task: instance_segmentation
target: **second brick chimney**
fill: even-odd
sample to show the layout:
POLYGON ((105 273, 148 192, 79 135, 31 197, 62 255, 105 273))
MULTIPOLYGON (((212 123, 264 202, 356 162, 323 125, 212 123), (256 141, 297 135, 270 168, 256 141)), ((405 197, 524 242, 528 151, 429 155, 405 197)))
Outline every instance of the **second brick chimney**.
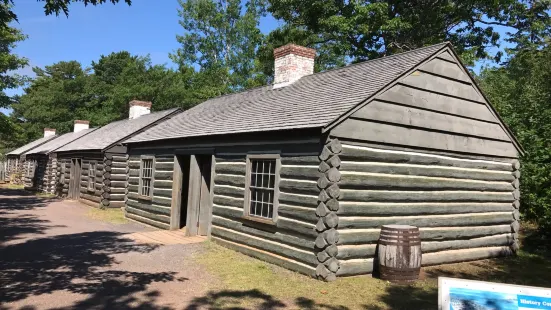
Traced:
POLYGON ((130 108, 129 109, 129 119, 134 119, 139 117, 150 113, 152 103, 147 101, 132 100, 129 104, 130 108))
POLYGON ((47 137, 52 136, 56 134, 56 129, 48 128, 44 128, 44 137, 47 137))
POLYGON ((74 132, 78 132, 84 130, 89 129, 89 121, 83 120, 75 120, 74 123, 74 132))
POLYGON ((273 88, 283 87, 291 84, 303 77, 314 73, 314 61, 316 53, 314 49, 304 47, 293 44, 287 44, 287 45, 274 49, 275 66, 274 75, 274 83, 273 88))

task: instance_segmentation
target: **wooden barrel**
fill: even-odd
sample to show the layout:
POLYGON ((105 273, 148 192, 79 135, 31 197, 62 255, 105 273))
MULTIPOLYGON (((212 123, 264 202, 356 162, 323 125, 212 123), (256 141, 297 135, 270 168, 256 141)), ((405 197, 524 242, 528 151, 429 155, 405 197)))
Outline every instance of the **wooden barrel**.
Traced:
POLYGON ((421 262, 421 242, 419 230, 417 227, 406 225, 384 225, 381 229, 379 240, 378 255, 380 278, 388 281, 397 283, 412 282, 419 278, 421 262))

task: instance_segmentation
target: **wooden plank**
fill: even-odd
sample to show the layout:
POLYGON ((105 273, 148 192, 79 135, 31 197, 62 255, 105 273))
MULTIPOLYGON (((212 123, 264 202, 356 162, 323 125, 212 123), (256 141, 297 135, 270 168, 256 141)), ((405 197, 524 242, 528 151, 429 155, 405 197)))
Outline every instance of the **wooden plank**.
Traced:
POLYGON ((281 178, 279 184, 280 192, 291 193, 303 194, 307 195, 311 195, 318 196, 320 191, 317 186, 317 182, 308 180, 301 180, 285 179, 281 178))
POLYGON ((286 166, 282 166, 280 170, 280 178, 290 179, 309 180, 317 181, 322 174, 319 171, 319 166, 302 166, 294 165, 292 166, 288 165, 286 166))
POLYGON ((493 156, 516 158, 518 157, 518 153, 513 144, 509 142, 498 141, 451 134, 405 127, 355 119, 347 119, 332 130, 331 134, 337 137, 374 142, 396 145, 409 146, 434 150, 439 150, 493 156))
POLYGON ((170 225, 162 222, 158 222, 154 220, 136 215, 131 213, 125 212, 125 216, 129 219, 139 222, 152 226, 163 229, 170 229, 170 225))
POLYGON ((256 237, 236 231, 231 230, 223 227, 213 226, 211 231, 213 236, 217 236, 236 243, 259 249, 278 255, 286 257, 293 260, 313 266, 317 266, 318 262, 313 250, 308 251, 292 247, 288 245, 256 237))
POLYGON ((508 256, 513 254, 511 248, 507 246, 505 247, 491 247, 468 249, 454 250, 431 253, 427 253, 422 255, 422 265, 425 266, 468 261, 484 259, 503 256, 508 256))
POLYGON ((393 202, 511 202, 514 200, 512 192, 489 192, 467 191, 396 191, 374 190, 355 190, 341 189, 341 201, 354 201, 393 202))
POLYGON ((345 174, 347 171, 354 172, 383 173, 389 174, 408 175, 465 179, 488 181, 495 181, 512 182, 516 179, 511 171, 499 171, 480 169, 449 167, 444 167, 432 165, 418 165, 375 162, 367 162, 341 161, 340 171, 345 174))
POLYGON ((212 219, 213 225, 224 227, 255 236, 266 239, 271 240, 290 245, 303 249, 310 250, 314 250, 314 238, 310 238, 306 239, 301 236, 294 235, 289 232, 277 230, 272 231, 264 229, 258 229, 241 220, 231 220, 227 218, 214 215, 212 219))
MULTIPOLYGON (((171 194, 174 193, 174 195, 171 195, 171 203, 170 216, 171 214, 170 223, 170 229, 174 230, 179 229, 181 225, 181 219, 182 192, 183 188, 182 186, 183 176, 183 170, 182 172, 183 163, 180 162, 180 158, 178 156, 174 156, 173 175, 173 180, 172 185, 171 194)), ((163 180, 163 185, 169 182, 164 181, 163 180)))
MULTIPOLYGON (((171 189, 173 188, 173 181, 171 180, 154 180, 154 188, 171 189)), ((175 178, 174 180, 176 180, 175 178)))
MULTIPOLYGON (((193 155, 190 155, 190 164, 188 198, 187 204, 186 229, 186 235, 191 236, 195 236, 198 232, 199 212, 198 208, 200 203, 201 177, 200 169, 198 161, 197 156, 193 155)), ((215 194, 216 192, 216 186, 215 188, 215 194)))
POLYGON ((468 83, 472 83, 470 78, 462 69, 458 64, 450 63, 449 60, 450 59, 444 60, 436 58, 427 63, 420 67, 419 70, 424 71, 438 75, 462 81, 468 83))
POLYGON ((376 98, 383 100, 398 103, 405 105, 456 115, 481 120, 498 123, 498 121, 486 106, 482 104, 431 92, 426 90, 422 90, 409 87, 405 85, 396 85, 376 98))
POLYGON ((375 256, 377 247, 377 244, 361 244, 357 245, 338 245, 338 253, 336 257, 340 260, 355 259, 363 259, 375 256))
POLYGON ((157 222, 165 223, 166 224, 170 224, 170 216, 168 216, 160 214, 152 213, 138 209, 132 208, 134 207, 127 206, 126 211, 128 213, 140 216, 141 217, 156 221, 157 222))
POLYGON ((422 242, 422 252, 426 253, 447 250, 453 250, 471 248, 484 247, 503 246, 507 246, 511 245, 514 241, 514 236, 510 233, 506 233, 508 234, 503 234, 484 237, 462 240, 436 241, 426 242, 422 242))
POLYGON ((307 275, 313 277, 315 276, 315 268, 312 267, 305 264, 302 264, 284 257, 275 255, 268 252, 259 250, 254 248, 242 245, 219 238, 213 236, 212 240, 219 244, 223 246, 242 253, 246 255, 255 257, 267 262, 307 275))
MULTIPOLYGON (((244 198, 244 189, 230 186, 225 186, 215 185, 214 188, 214 194, 229 196, 240 198, 244 198)), ((281 200, 281 196, 280 194, 280 198, 281 200)))
POLYGON ((448 215, 434 215, 404 216, 380 217, 339 216, 339 229, 356 228, 377 228, 383 225, 397 224, 406 225, 410 225, 418 227, 445 227, 452 226, 456 227, 461 226, 477 226, 484 225, 509 224, 513 221, 512 212, 490 212, 488 213, 456 214, 448 215))
POLYGON ((173 172, 172 171, 168 172, 160 171, 155 171, 154 176, 155 180, 172 180, 173 176, 173 172))
POLYGON ((513 212, 513 207, 511 203, 449 203, 441 203, 443 202, 429 203, 424 202, 418 203, 390 203, 368 202, 341 202, 337 214, 342 215, 378 216, 419 215, 442 214, 474 213, 495 212, 513 212))
POLYGON ((281 160, 281 164, 284 165, 311 165, 315 166, 319 165, 320 161, 318 157, 316 156, 288 156, 282 155, 281 160))
POLYGON ((343 148, 342 152, 339 156, 343 165, 346 161, 361 162, 376 162, 385 163, 412 164, 430 166, 436 166, 453 167, 469 169, 479 169, 501 171, 508 171, 512 172, 513 168, 511 163, 494 161, 480 160, 465 159, 446 156, 414 152, 400 151, 358 146, 343 144, 343 148))
POLYGON ((374 173, 342 171, 341 174, 341 180, 338 185, 342 189, 375 189, 398 190, 467 190, 482 191, 505 192, 512 192, 514 189, 512 184, 507 182, 487 181, 433 177, 405 175, 395 175, 374 173))
POLYGON ((374 264, 374 260, 372 258, 368 259, 362 259, 344 260, 340 261, 340 267, 336 274, 339 276, 350 276, 368 274, 372 273, 374 264))
POLYGON ((456 63, 457 61, 455 57, 451 55, 448 51, 445 51, 441 53, 436 57, 440 58, 456 63))
POLYGON ((245 176, 246 172, 246 166, 245 162, 230 163, 226 161, 222 162, 217 162, 215 166, 215 170, 216 174, 228 174, 245 176))
POLYGON ((313 224, 317 223, 319 219, 315 213, 315 209, 288 205, 283 204, 279 204, 278 209, 278 214, 288 218, 295 219, 309 223, 313 224))
POLYGON ((442 77, 418 71, 414 72, 416 73, 410 75, 401 81, 401 83, 434 92, 475 101, 483 103, 483 99, 477 92, 472 85, 467 84, 442 77))
POLYGON ((495 139, 510 142, 511 140, 499 124, 486 122, 464 118, 446 114, 393 104, 375 100, 353 114, 352 117, 368 120, 372 120, 427 129, 472 136, 477 137, 495 139))
POLYGON ((128 199, 126 203, 127 203, 127 205, 136 209, 140 209, 146 211, 150 213, 153 213, 167 215, 171 215, 171 211, 170 208, 151 204, 151 203, 146 202, 132 199, 128 199))
MULTIPOLYGON (((174 197, 172 189, 161 189, 153 188, 153 196, 169 198, 171 199, 174 197)), ((174 183, 176 183, 175 181, 174 183)))
POLYGON ((227 185, 244 188, 245 186, 245 176, 235 175, 220 174, 216 174, 214 182, 218 185, 227 185))
POLYGON ((308 207, 313 208, 317 207, 318 201, 318 196, 311 195, 297 194, 290 193, 280 192, 279 197, 279 202, 284 204, 293 205, 304 207, 308 207))

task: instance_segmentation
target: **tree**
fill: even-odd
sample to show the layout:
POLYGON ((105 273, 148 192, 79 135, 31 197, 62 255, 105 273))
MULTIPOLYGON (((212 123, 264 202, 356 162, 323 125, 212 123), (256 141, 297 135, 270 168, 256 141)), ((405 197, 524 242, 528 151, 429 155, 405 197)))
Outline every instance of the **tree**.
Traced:
POLYGON ((504 67, 496 68, 485 68, 479 78, 482 87, 497 110, 514 132, 526 150, 526 154, 521 160, 522 177, 521 182, 521 212, 525 219, 539 222, 541 230, 551 236, 551 100, 551 47, 548 46, 542 49, 527 49, 517 52, 504 67))
POLYGON ((501 0, 492 1, 484 0, 468 1, 446 0, 442 1, 428 0, 405 1, 387 0, 362 1, 286 0, 270 0, 269 10, 275 17, 283 20, 290 27, 303 28, 317 35, 317 43, 329 44, 342 55, 349 56, 352 62, 375 58, 449 40, 468 64, 473 64, 475 60, 492 56, 500 57, 501 53, 491 55, 488 48, 498 46, 500 35, 494 27, 503 25, 512 31, 524 29, 523 16, 540 16, 539 26, 549 25, 548 13, 551 4, 549 0, 533 0, 529 1, 501 0))
POLYGON ((181 19, 179 23, 184 29, 184 34, 176 37, 181 46, 175 53, 170 55, 171 59, 183 70, 193 68, 217 82, 218 90, 214 90, 216 96, 232 90, 238 90, 256 85, 257 68, 255 62, 255 54, 263 36, 258 28, 259 20, 264 11, 262 0, 250 0, 245 3, 245 8, 243 8, 240 0, 179 0, 181 8, 177 11, 181 19))

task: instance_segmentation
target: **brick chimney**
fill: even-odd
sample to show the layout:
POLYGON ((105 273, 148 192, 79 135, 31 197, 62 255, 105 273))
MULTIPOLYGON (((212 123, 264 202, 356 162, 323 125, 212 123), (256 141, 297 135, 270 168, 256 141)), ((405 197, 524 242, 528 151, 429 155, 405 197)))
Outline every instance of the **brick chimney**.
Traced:
POLYGON ((74 123, 74 132, 78 132, 84 130, 89 129, 89 121, 85 120, 75 120, 74 123))
POLYGON ((316 53, 314 49, 304 47, 292 44, 287 44, 287 45, 274 49, 275 67, 273 88, 283 87, 291 84, 298 80, 302 77, 308 75, 313 74, 314 70, 314 61, 316 53))
POLYGON ((56 134, 56 129, 48 128, 44 128, 44 137, 47 137, 52 136, 56 134))
POLYGON ((147 101, 132 100, 129 104, 130 108, 129 109, 129 119, 135 119, 143 115, 149 114, 150 112, 151 107, 152 103, 147 101))

